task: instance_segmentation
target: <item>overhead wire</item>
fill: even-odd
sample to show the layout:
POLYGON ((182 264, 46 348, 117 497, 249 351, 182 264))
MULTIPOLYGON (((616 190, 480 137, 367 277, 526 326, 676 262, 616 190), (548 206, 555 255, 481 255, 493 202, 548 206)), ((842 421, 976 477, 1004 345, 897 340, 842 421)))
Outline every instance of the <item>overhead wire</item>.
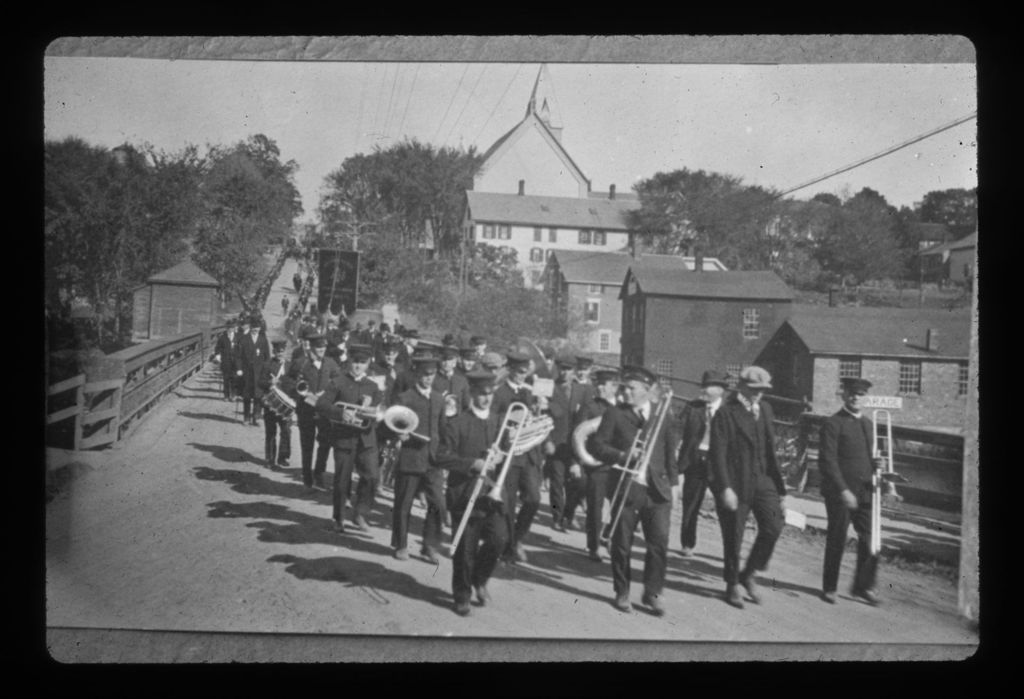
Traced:
POLYGON ((524 64, 519 64, 515 73, 512 78, 506 86, 501 96, 488 116, 480 130, 474 139, 474 143, 477 142, 504 99, 515 80, 518 76, 524 64))
POLYGON ((398 80, 401 64, 396 63, 394 76, 392 82, 392 86, 384 119, 382 132, 385 139, 389 132, 388 126, 391 119, 392 109, 392 105, 398 80))
POLYGON ((414 91, 418 76, 422 63, 417 63, 416 69, 411 84, 406 102, 405 108, 402 115, 398 130, 398 135, 400 138, 403 134, 404 125, 407 113, 410 105, 413 92, 414 91))
POLYGON ((469 104, 472 102, 475 91, 488 67, 485 63, 482 69, 470 91, 469 95, 460 112, 442 143, 442 144, 447 143, 455 131, 456 127, 460 122, 469 104))
POLYGON ((431 140, 436 142, 442 126, 459 91, 470 64, 466 63, 458 84, 451 98, 443 116, 433 137, 431 140))

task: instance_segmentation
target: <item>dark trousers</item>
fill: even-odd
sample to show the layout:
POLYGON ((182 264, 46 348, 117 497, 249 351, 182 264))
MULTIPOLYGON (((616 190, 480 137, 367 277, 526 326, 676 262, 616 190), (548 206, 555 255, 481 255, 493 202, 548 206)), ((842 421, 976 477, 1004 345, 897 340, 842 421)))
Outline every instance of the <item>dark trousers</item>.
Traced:
POLYGON ((233 369, 229 367, 226 368, 222 366, 223 394, 226 399, 233 399, 235 395, 235 377, 233 369))
POLYGON ((851 512, 840 500, 825 499, 828 523, 823 576, 823 592, 835 592, 837 588, 841 562, 847 540, 849 526, 851 522, 858 537, 857 556, 853 588, 862 590, 875 588, 878 562, 878 557, 870 553, 871 503, 860 503, 857 509, 851 512))
POLYGON ((258 408, 260 404, 258 399, 250 397, 243 397, 243 421, 248 422, 257 423, 258 408))
MULTIPOLYGON (((468 522, 459 545, 453 555, 452 588, 456 603, 469 601, 472 593, 472 588, 486 585, 494 570, 501 554, 507 548, 508 536, 507 520, 499 508, 489 507, 488 512, 478 514, 474 511, 468 522)), ((452 522, 460 522, 464 513, 460 511, 452 511, 452 522)))
POLYGON ((641 524, 646 546, 643 581, 645 592, 649 594, 660 594, 665 580, 669 528, 672 505, 671 501, 659 502, 653 499, 646 489, 638 485, 631 485, 629 495, 611 540, 611 556, 613 584, 616 595, 628 593, 631 579, 631 553, 637 521, 641 524))
POLYGON ((289 423, 281 418, 268 408, 264 408, 265 444, 265 458, 269 466, 278 463, 287 463, 291 453, 291 432, 289 423), (281 435, 278 441, 278 433, 281 435))
MULTIPOLYGON (((339 523, 343 520, 345 506, 350 489, 353 471, 356 470, 360 473, 373 472, 377 469, 378 454, 376 448, 367 448, 351 446, 339 447, 333 447, 334 455, 334 467, 332 497, 332 518, 339 523)), ((360 475, 360 483, 357 492, 356 512, 365 516, 369 511, 369 506, 365 501, 365 488, 360 475)), ((372 490, 370 496, 372 504, 372 490)))
POLYGON ((508 529, 511 533, 506 550, 512 552, 517 544, 521 543, 527 534, 540 506, 541 500, 540 489, 542 478, 541 469, 531 465, 511 466, 505 482, 505 500, 504 507, 508 529))
POLYGON ((682 491, 682 509, 680 535, 682 548, 695 548, 697 539, 697 525, 700 510, 708 488, 707 471, 707 451, 698 451, 698 462, 684 474, 684 481, 682 491))
POLYGON ((776 542, 782 531, 784 520, 780 496, 773 483, 767 476, 760 476, 750 502, 739 501, 736 511, 725 510, 716 500, 716 509, 722 534, 724 567, 723 578, 728 585, 737 584, 743 576, 767 569, 776 542), (739 560, 747 518, 752 511, 757 524, 757 535, 741 574, 739 566, 739 560))
POLYGON ((554 521, 571 520, 584 498, 584 485, 581 479, 574 479, 569 472, 572 460, 572 453, 570 445, 564 444, 557 447, 555 453, 548 458, 546 464, 546 470, 549 480, 549 500, 554 521))
POLYGON ((304 418, 300 415, 298 419, 298 426, 302 468, 303 483, 308 487, 313 485, 314 474, 321 479, 326 469, 327 455, 330 445, 325 445, 317 438, 318 426, 314 417, 304 418), (315 472, 313 467, 314 457, 314 451, 318 449, 315 472))
POLYGON ((409 521, 413 502, 418 493, 423 492, 426 497, 428 508, 423 527, 423 545, 435 548, 440 547, 442 524, 445 510, 443 473, 440 469, 430 468, 422 473, 398 473, 395 478, 393 518, 392 527, 392 546, 397 549, 407 548, 409 521))
POLYGON ((376 500, 376 493, 380 478, 380 465, 379 450, 375 448, 370 450, 373 454, 373 458, 357 458, 355 466, 356 472, 359 477, 356 493, 355 508, 356 514, 365 517, 369 515, 372 510, 376 500))
POLYGON ((601 467, 587 472, 586 489, 586 527, 587 549, 592 552, 597 551, 600 544, 600 537, 602 526, 602 518, 605 501, 611 496, 610 481, 613 472, 610 468, 601 467))

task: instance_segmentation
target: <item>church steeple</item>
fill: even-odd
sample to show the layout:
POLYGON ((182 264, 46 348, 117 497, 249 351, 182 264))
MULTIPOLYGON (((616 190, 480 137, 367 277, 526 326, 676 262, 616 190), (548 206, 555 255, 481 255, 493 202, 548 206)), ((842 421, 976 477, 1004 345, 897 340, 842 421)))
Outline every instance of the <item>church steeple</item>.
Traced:
POLYGON ((555 138, 560 142, 563 128, 556 111, 553 97, 552 80, 546 65, 541 63, 529 101, 526 114, 535 114, 547 127, 555 138))

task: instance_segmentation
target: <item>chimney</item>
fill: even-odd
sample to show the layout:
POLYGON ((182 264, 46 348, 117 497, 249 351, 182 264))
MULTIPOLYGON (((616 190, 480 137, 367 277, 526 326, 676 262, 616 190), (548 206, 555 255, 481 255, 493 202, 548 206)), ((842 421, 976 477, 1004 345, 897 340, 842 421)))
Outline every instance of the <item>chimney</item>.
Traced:
POLYGON ((525 180, 519 180, 518 183, 518 195, 522 197, 525 193, 525 180))
POLYGON ((839 291, 839 289, 835 287, 830 287, 828 293, 828 307, 836 307, 837 303, 837 298, 839 291))
POLYGON ((609 195, 609 199, 614 200, 616 197, 616 187, 615 183, 610 185, 609 195))
POLYGON ((926 348, 928 351, 937 352, 939 349, 939 345, 938 341, 939 331, 934 328, 929 328, 926 333, 926 348))
POLYGON ((697 272, 703 272, 703 262, 704 258, 702 248, 698 246, 696 249, 694 259, 694 270, 697 272))

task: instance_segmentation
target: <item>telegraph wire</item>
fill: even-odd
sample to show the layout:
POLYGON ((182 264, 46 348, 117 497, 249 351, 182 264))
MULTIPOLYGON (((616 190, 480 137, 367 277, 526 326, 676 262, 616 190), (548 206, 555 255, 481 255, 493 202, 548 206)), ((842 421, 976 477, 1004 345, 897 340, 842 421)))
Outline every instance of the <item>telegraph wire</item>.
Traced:
POLYGON ((398 135, 402 136, 406 117, 411 101, 412 96, 417 80, 422 63, 417 63, 416 68, 409 91, 404 111, 403 112, 399 126, 398 135))
POLYGON ((388 127, 392 113, 392 105, 398 80, 399 73, 401 64, 395 63, 395 74, 392 82, 392 86, 385 115, 383 129, 383 136, 386 138, 389 130, 388 127))
POLYGON ((443 143, 447 143, 455 131, 457 125, 461 120, 469 104, 472 102, 475 91, 488 67, 485 63, 470 92, 470 93, 459 114, 445 138, 443 143))
POLYGON ((456 88, 435 133, 432 141, 436 142, 442 126, 452 105, 453 104, 467 72, 470 64, 466 63, 463 71, 456 88))
POLYGON ((478 142, 486 127, 504 99, 515 80, 518 76, 524 64, 519 64, 515 73, 507 85, 501 96, 488 116, 473 142, 478 142))

